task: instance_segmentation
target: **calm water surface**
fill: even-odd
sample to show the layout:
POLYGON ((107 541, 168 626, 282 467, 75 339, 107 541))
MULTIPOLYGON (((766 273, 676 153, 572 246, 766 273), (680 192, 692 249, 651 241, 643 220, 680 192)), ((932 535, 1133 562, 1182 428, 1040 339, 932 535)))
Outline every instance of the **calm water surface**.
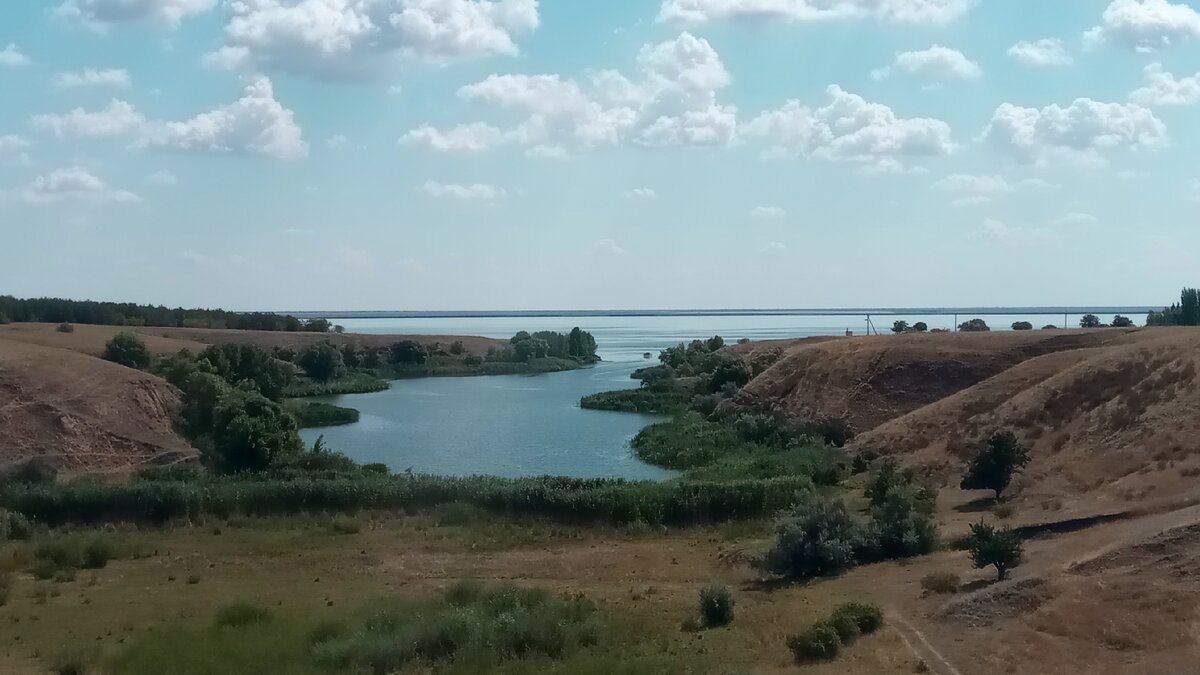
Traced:
MULTIPOLYGON (((483 474, 505 476, 551 475, 661 479, 672 473, 635 459, 628 443, 641 428, 658 420, 650 416, 579 409, 578 402, 583 395, 637 385, 628 374, 649 362, 642 356, 680 342, 720 333, 729 343, 741 338, 768 339, 865 332, 865 321, 858 317, 722 316, 718 317, 644 317, 365 319, 339 321, 350 333, 476 335, 507 339, 520 330, 567 330, 576 325, 594 334, 603 363, 589 369, 544 375, 422 379, 396 381, 384 392, 333 397, 325 400, 361 410, 360 422, 347 426, 303 431, 301 435, 309 444, 322 434, 330 445, 361 462, 382 462, 393 470, 450 475, 483 474)), ((931 327, 950 327, 952 317, 905 317, 911 324, 924 319, 931 327)), ((1025 317, 987 317, 988 323, 999 329, 1025 317)), ((1050 321, 1031 317, 1037 326, 1050 321)))

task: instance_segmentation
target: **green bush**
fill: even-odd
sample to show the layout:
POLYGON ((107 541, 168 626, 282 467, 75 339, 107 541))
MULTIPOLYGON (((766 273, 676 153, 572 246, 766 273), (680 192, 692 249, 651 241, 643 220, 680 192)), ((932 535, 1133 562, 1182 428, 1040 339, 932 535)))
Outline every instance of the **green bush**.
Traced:
POLYGON ((855 551, 862 547, 862 529, 851 517, 843 502, 809 496, 781 518, 776 527, 776 540, 772 548, 768 550, 760 562, 768 572, 794 579, 804 579, 838 573, 855 564, 855 551))
POLYGON ((868 635, 878 630, 883 625, 883 614, 879 607, 871 604, 859 603, 847 603, 838 607, 832 615, 831 620, 854 623, 858 631, 854 634, 868 635))
POLYGON ((0 485, 6 482, 35 484, 41 484, 54 483, 57 478, 57 470, 45 457, 33 457, 5 471, 0 477, 0 485))
POLYGON ((32 534, 32 526, 29 521, 23 514, 5 509, 0 508, 0 542, 7 540, 24 540, 29 539, 32 534))
POLYGON ((73 324, 67 322, 63 322, 56 327, 56 331, 62 333, 73 333, 75 329, 73 324))
POLYGON ((264 623, 272 619, 272 614, 268 609, 246 603, 239 602, 224 607, 219 610, 215 619, 215 626, 236 628, 259 623, 264 623))
POLYGON ((710 627, 718 627, 728 625, 734 619, 734 600, 728 587, 720 584, 712 584, 701 589, 699 593, 699 610, 705 626, 710 627))
POLYGON ((285 405, 285 409, 297 419, 298 428, 314 428, 344 425, 358 422, 360 417, 359 411, 351 408, 342 407, 322 402, 302 401, 288 401, 285 405))
POLYGON ((138 369, 146 369, 150 364, 153 358, 145 345, 135 334, 127 332, 120 332, 107 342, 101 358, 128 367, 138 369))
POLYGON ((796 660, 800 663, 827 660, 831 660, 837 657, 842 643, 837 629, 828 622, 818 622, 803 632, 789 637, 787 641, 787 645, 794 655, 796 660))
POLYGON ((110 540, 101 536, 94 536, 83 544, 81 555, 81 567, 88 569, 100 569, 105 567, 114 556, 114 546, 110 540))
POLYGON ((50 671, 56 675, 86 675, 93 672, 100 657, 95 648, 74 646, 66 649, 58 653, 51 662, 50 671))

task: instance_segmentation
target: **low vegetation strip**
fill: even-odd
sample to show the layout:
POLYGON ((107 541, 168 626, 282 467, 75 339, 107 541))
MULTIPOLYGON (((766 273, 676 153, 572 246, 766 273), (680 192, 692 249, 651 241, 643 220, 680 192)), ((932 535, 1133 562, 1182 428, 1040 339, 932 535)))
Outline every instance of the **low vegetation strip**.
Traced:
POLYGON ((767 517, 794 503, 796 494, 812 490, 812 480, 802 476, 758 480, 637 482, 611 479, 447 477, 417 475, 383 476, 364 475, 349 477, 279 479, 242 477, 198 478, 191 480, 137 480, 127 484, 85 482, 45 485, 10 486, 0 493, 0 503, 35 520, 54 525, 74 523, 141 522, 159 523, 205 515, 265 515, 310 512, 356 512, 362 510, 395 510, 418 511, 453 502, 467 503, 498 514, 545 517, 566 522, 617 524, 639 522, 678 526, 767 517))
POLYGON ((291 400, 285 403, 284 409, 296 418, 299 428, 314 428, 344 425, 358 422, 360 415, 358 410, 334 405, 322 402, 291 400))
POLYGON ((580 402, 581 408, 588 409, 661 415, 673 414, 686 409, 692 397, 689 392, 676 390, 664 391, 654 391, 644 388, 603 392, 583 397, 580 402))

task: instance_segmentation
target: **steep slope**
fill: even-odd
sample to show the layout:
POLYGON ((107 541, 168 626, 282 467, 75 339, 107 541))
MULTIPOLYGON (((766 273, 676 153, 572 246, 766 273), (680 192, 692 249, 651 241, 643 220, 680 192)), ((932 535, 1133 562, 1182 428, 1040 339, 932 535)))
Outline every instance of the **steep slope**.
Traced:
POLYGON ((69 350, 53 348, 0 339, 0 455, 0 466, 41 455, 68 473, 117 470, 144 463, 169 462, 195 455, 195 450, 172 429, 172 419, 179 406, 178 390, 159 378, 69 350))
POLYGON ((1089 331, 1043 331, 986 333, 920 334, 848 338, 798 344, 787 349, 782 359, 744 388, 737 402, 744 404, 766 404, 800 417, 843 417, 857 430, 861 432, 973 386, 1028 359, 1042 355, 1104 345, 1125 337, 1125 330, 1106 329, 1089 331))

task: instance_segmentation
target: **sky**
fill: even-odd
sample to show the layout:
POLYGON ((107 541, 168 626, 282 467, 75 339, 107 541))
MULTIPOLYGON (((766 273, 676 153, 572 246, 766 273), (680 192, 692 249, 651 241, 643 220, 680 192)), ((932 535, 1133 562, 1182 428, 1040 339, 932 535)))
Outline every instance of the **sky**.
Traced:
POLYGON ((263 310, 430 310, 1118 305, 1165 305, 1192 284, 1200 243, 1200 0, 246 0, 17 0, 0 5, 0 293, 263 310))

